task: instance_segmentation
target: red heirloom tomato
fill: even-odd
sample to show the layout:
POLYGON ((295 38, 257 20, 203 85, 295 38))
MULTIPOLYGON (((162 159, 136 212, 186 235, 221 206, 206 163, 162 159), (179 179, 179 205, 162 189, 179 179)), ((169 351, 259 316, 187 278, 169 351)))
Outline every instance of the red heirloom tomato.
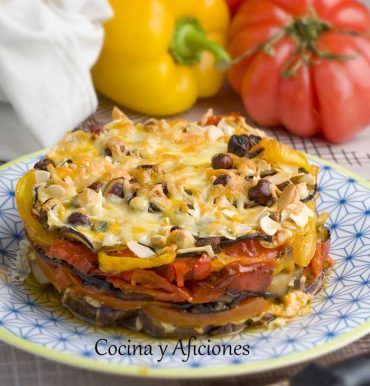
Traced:
POLYGON ((233 16, 237 11, 245 0, 226 0, 227 3, 230 10, 230 14, 233 16))
POLYGON ((350 139, 354 134, 370 123, 370 34, 370 12, 365 6, 353 0, 245 0, 231 24, 229 51, 234 59, 243 55, 244 59, 234 65, 229 72, 229 79, 233 88, 241 95, 246 108, 252 118, 261 125, 270 126, 283 125, 298 135, 310 136, 321 132, 328 140, 337 143, 350 139))

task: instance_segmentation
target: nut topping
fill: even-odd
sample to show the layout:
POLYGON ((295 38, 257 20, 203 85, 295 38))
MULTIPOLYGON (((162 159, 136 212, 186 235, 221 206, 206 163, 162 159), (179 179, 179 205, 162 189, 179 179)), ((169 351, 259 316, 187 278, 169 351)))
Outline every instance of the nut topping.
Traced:
POLYGON ((179 249, 190 248, 194 246, 195 242, 195 240, 193 236, 189 231, 181 229, 177 229, 179 230, 172 231, 169 236, 168 239, 168 244, 176 244, 179 249))
POLYGON ((267 180, 263 179, 260 179, 257 184, 257 185, 249 189, 248 196, 249 199, 261 205, 266 206, 272 201, 272 194, 270 190, 270 184, 267 180))
POLYGON ((130 206, 134 209, 140 211, 147 211, 149 207, 149 203, 147 199, 146 198, 137 196, 137 197, 132 198, 130 202, 130 206))
POLYGON ((155 254, 152 249, 146 246, 141 244, 136 241, 129 241, 127 244, 127 246, 131 251, 135 253, 135 255, 141 258, 148 258, 154 255, 156 255, 155 254))
POLYGON ((233 160, 230 155, 224 154, 218 154, 212 158, 212 160, 211 164, 213 169, 231 169, 233 166, 233 160))
POLYGON ((300 199, 300 195, 296 185, 292 184, 290 184, 285 187, 277 202, 278 209, 280 210, 285 209, 288 205, 293 204, 298 204, 298 203, 300 199))
POLYGON ((50 177, 50 173, 48 171, 40 169, 36 170, 34 172, 36 180, 36 184, 40 184, 48 181, 50 177))
POLYGON ((280 224, 269 217, 268 216, 264 216, 260 221, 260 224, 261 228, 267 235, 271 236, 275 235, 280 228, 280 224))

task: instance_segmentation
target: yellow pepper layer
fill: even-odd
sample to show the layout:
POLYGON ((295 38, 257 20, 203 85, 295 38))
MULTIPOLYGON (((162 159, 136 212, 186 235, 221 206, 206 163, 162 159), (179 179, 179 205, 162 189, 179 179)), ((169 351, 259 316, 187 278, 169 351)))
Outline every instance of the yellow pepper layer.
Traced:
POLYGON ((215 68, 216 61, 228 61, 228 55, 221 47, 225 45, 229 18, 227 8, 223 0, 110 0, 115 16, 105 26, 105 41, 101 55, 93 70, 93 76, 96 87, 100 92, 126 107, 151 115, 166 115, 178 113, 191 107, 198 97, 208 97, 214 95, 223 84, 223 73, 215 68), (194 21, 198 27, 193 28, 194 21))
POLYGON ((125 256, 116 256, 108 254, 102 250, 98 253, 98 257, 100 269, 104 272, 119 272, 128 271, 136 269, 143 269, 157 267, 164 265, 170 264, 175 260, 176 254, 175 249, 171 247, 166 247, 159 254, 152 257, 146 258, 133 257, 125 256))
POLYGON ((303 234, 298 235, 297 234, 292 243, 294 260, 297 265, 301 267, 307 267, 311 261, 315 253, 317 246, 317 234, 315 220, 310 218, 308 223, 303 234))
POLYGON ((294 263, 301 267, 307 267, 311 261, 316 251, 317 245, 317 220, 315 204, 312 200, 306 204, 315 214, 315 217, 310 217, 306 226, 301 230, 298 228, 291 242, 291 245, 293 249, 294 263))
POLYGON ((274 163, 293 166, 300 167, 304 168, 306 171, 311 172, 316 175, 317 171, 317 168, 310 165, 305 155, 302 153, 290 147, 271 138, 264 138, 254 146, 250 151, 252 153, 261 151, 258 156, 259 157, 272 164, 274 163))
POLYGON ((52 242, 56 237, 55 232, 49 232, 43 228, 43 226, 32 216, 33 199, 34 201, 33 191, 36 181, 34 171, 30 169, 18 182, 16 188, 16 204, 27 233, 30 240, 37 245, 42 246, 50 246, 52 242))

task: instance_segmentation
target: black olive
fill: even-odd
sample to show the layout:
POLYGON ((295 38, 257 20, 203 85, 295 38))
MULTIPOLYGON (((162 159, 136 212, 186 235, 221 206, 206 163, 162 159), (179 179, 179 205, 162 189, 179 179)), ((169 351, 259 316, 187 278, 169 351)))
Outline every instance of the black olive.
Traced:
POLYGON ((122 198, 124 197, 123 184, 118 182, 114 184, 109 188, 109 189, 108 193, 116 196, 122 198))
POLYGON ((220 175, 222 176, 218 176, 213 183, 213 185, 221 185, 226 186, 231 179, 232 178, 228 175, 220 175))
POLYGON ((67 222, 72 225, 90 226, 90 222, 89 218, 85 215, 81 213, 77 212, 74 212, 68 217, 67 222))
POLYGON ((264 206, 268 205, 271 201, 272 199, 272 195, 269 188, 270 184, 270 182, 266 180, 262 179, 260 179, 257 184, 257 185, 249 189, 248 196, 249 199, 259 204, 264 206))
POLYGON ((254 135, 249 135, 243 134, 241 135, 232 135, 229 140, 228 147, 228 152, 236 155, 240 157, 243 157, 248 155, 248 151, 254 146, 261 140, 261 137, 254 135))
POLYGON ((192 191, 189 189, 184 189, 184 190, 187 195, 192 196, 192 191))
POLYGON ((211 164, 213 169, 231 169, 233 166, 233 162, 232 157, 226 154, 218 154, 212 158, 212 160, 211 164))
POLYGON ((181 227, 177 226, 172 226, 170 230, 170 232, 174 232, 173 231, 181 229, 181 227))
POLYGON ((54 162, 51 160, 47 158, 45 158, 39 161, 34 165, 34 169, 43 170, 47 171, 47 166, 49 165, 51 165, 55 166, 54 162))
POLYGON ((86 188, 88 188, 98 193, 101 189, 103 185, 101 182, 100 182, 97 181, 93 183, 86 188))

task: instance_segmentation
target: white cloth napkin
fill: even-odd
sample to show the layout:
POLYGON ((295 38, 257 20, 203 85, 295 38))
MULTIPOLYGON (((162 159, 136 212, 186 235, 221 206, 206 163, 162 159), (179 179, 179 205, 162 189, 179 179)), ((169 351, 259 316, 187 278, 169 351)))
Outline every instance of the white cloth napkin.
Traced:
POLYGON ((0 159, 11 159, 26 153, 51 146, 68 130, 72 129, 96 109, 97 100, 90 75, 90 69, 96 60, 101 48, 103 40, 102 23, 112 16, 107 0, 0 0, 0 159))

